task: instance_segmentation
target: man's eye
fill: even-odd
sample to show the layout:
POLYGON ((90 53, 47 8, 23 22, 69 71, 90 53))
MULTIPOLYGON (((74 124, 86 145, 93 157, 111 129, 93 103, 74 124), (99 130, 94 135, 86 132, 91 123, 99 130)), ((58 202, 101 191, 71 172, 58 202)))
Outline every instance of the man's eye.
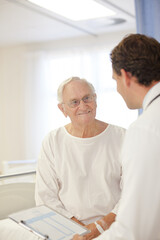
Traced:
POLYGON ((78 102, 78 100, 75 100, 71 101, 71 104, 77 104, 78 102))
POLYGON ((87 96, 83 98, 83 100, 84 102, 90 100, 90 96, 87 96))
POLYGON ((84 98, 85 100, 89 99, 89 96, 87 96, 84 98))

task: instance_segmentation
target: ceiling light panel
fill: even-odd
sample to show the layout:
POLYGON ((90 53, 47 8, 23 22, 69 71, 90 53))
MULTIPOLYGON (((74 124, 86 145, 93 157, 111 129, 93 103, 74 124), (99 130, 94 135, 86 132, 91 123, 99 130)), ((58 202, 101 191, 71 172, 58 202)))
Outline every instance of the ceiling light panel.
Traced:
POLYGON ((116 14, 115 12, 108 8, 93 0, 27 0, 41 7, 60 15, 74 21, 79 21, 83 20, 99 18, 103 17, 112 16, 116 14))

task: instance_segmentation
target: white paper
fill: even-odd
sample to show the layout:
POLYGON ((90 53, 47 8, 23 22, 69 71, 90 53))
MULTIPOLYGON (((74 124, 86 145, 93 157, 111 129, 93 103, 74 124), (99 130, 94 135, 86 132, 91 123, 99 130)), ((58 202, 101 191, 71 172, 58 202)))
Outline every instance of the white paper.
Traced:
POLYGON ((88 229, 87 229, 73 221, 72 220, 65 217, 45 206, 38 206, 40 207, 36 207, 15 213, 10 215, 9 217, 30 231, 36 234, 39 234, 43 236, 47 235, 49 240, 70 240, 77 233, 81 235, 85 234, 85 233, 89 232, 88 229), (23 225, 23 222, 20 221, 25 221, 23 225))

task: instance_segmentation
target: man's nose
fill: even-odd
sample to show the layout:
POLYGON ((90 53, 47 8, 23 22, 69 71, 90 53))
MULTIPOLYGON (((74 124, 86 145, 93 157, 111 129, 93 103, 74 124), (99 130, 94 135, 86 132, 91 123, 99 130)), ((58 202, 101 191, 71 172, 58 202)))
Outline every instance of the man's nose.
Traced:
POLYGON ((79 105, 79 107, 86 107, 87 103, 84 102, 83 99, 81 99, 79 105))

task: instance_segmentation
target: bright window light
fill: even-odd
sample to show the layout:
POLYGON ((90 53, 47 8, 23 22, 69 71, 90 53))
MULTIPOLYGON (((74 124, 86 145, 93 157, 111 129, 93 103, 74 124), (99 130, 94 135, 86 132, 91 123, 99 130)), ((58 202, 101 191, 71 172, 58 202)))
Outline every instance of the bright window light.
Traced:
POLYGON ((72 20, 75 21, 85 20, 89 19, 93 19, 97 18, 110 16, 115 15, 115 12, 110 9, 109 9, 97 2, 93 0, 27 0, 41 7, 67 18, 72 20))

